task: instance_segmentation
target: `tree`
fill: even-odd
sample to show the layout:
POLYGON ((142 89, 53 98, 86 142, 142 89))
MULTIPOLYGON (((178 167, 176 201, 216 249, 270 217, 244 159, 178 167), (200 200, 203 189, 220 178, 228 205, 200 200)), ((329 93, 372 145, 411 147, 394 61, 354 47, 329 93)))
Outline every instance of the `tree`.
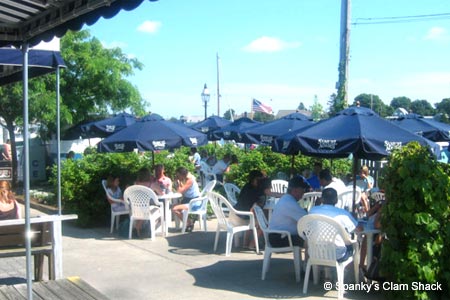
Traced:
POLYGON ((403 96, 399 97, 397 97, 393 98, 390 104, 390 105, 394 110, 399 108, 403 108, 409 111, 411 106, 411 99, 407 97, 403 96))
POLYGON ((91 37, 89 31, 84 30, 77 32, 68 32, 61 40, 61 52, 68 68, 63 74, 62 79, 64 83, 61 92, 64 104, 73 112, 72 124, 82 121, 86 115, 94 113, 106 116, 110 111, 119 112, 129 108, 134 115, 145 115, 146 106, 137 88, 127 81, 126 77, 133 75, 135 69, 141 70, 143 66, 136 58, 129 58, 118 48, 108 49, 104 48, 99 40, 91 37))
POLYGON ((229 109, 223 114, 225 115, 223 115, 225 119, 230 120, 234 120, 235 112, 235 110, 233 109, 229 109))
POLYGON ((299 110, 306 110, 306 108, 303 103, 304 102, 300 102, 300 103, 297 108, 299 110))
POLYGON ((382 117, 385 117, 390 115, 394 112, 393 111, 392 107, 385 105, 378 95, 366 94, 359 94, 355 99, 353 105, 354 105, 359 101, 361 107, 366 107, 371 109, 382 117))
POLYGON ((317 95, 315 95, 313 104, 310 109, 312 112, 311 116, 315 122, 323 118, 324 117, 323 106, 319 103, 317 95))
POLYGON ((433 108, 430 103, 425 100, 415 100, 411 103, 411 107, 410 107, 412 112, 418 114, 425 116, 431 116, 435 114, 435 110, 433 108))
POLYGON ((450 109, 450 98, 445 98, 439 103, 435 104, 436 110, 436 111, 442 115, 441 120, 442 122, 449 123, 450 109))
POLYGON ((274 120, 275 116, 273 114, 269 114, 261 112, 254 112, 253 115, 253 120, 262 122, 266 122, 274 120))
MULTIPOLYGON (((119 112, 129 108, 135 115, 143 115, 145 111, 145 104, 138 91, 126 78, 133 74, 134 69, 141 69, 142 65, 138 60, 129 58, 118 48, 105 50, 98 39, 90 37, 89 31, 84 30, 79 32, 68 32, 61 40, 61 54, 66 63, 67 69, 61 71, 61 126, 74 124, 83 121, 88 114, 105 115, 111 112, 119 112)), ((41 123, 41 138, 45 139, 51 136, 56 130, 56 115, 55 76, 51 74, 29 80, 29 114, 30 122, 41 123)), ((3 126, 8 130, 11 142, 11 147, 13 158, 13 166, 14 184, 17 179, 16 145, 14 131, 15 126, 23 124, 22 115, 23 110, 22 97, 22 84, 17 83, 9 85, 0 88, 0 115, 4 120, 3 126)))

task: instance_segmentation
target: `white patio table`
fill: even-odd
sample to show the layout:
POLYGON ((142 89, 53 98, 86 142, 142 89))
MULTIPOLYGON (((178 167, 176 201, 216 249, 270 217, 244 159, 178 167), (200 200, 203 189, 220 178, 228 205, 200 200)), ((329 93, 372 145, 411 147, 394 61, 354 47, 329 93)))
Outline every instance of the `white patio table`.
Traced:
POLYGON ((163 201, 164 205, 164 236, 167 236, 168 234, 169 223, 170 223, 172 219, 172 215, 170 207, 171 202, 182 198, 182 194, 177 192, 175 193, 171 192, 163 195, 158 195, 158 200, 163 201))

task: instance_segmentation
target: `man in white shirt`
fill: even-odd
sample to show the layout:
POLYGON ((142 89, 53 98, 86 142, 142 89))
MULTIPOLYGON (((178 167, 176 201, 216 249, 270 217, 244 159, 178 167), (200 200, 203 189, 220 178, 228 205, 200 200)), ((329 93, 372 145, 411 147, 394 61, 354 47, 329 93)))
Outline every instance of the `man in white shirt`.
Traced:
MULTIPOLYGON (((325 188, 322 192, 322 205, 312 207, 308 214, 317 214, 326 216, 330 217, 334 219, 343 226, 348 233, 352 232, 357 228, 358 223, 350 213, 346 210, 341 208, 334 207, 338 200, 336 190, 333 188, 325 188)), ((353 246, 346 246, 344 242, 340 236, 337 236, 335 241, 337 248, 336 252, 336 256, 338 260, 345 260, 353 254, 353 246)))
POLYGON ((225 154, 222 160, 217 161, 217 163, 213 166, 212 173, 216 174, 216 176, 217 180, 222 182, 223 180, 223 175, 227 169, 228 167, 229 161, 230 163, 231 158, 230 154, 225 154))
MULTIPOLYGON (((288 231, 291 235, 292 243, 297 246, 303 246, 303 239, 298 234, 297 227, 297 223, 299 219, 307 214, 306 210, 301 207, 297 202, 302 198, 304 193, 309 189, 309 184, 300 176, 295 176, 288 183, 287 193, 281 197, 275 206, 269 223, 269 229, 274 230, 281 230, 288 231)), ((273 247, 284 247, 288 246, 288 240, 287 236, 276 233, 270 233, 269 238, 270 242, 273 247)))
POLYGON ((337 194, 338 195, 346 191, 346 187, 343 181, 340 179, 333 177, 332 178, 331 171, 328 169, 322 169, 319 174, 319 178, 321 186, 325 189, 328 188, 332 188, 336 190, 337 194))

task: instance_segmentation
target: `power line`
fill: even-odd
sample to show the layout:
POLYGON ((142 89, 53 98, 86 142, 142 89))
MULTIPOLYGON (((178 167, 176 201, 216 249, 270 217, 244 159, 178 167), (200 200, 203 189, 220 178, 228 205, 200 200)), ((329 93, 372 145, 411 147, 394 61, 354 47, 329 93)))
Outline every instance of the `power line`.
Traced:
POLYGON ((435 14, 415 15, 405 16, 383 17, 361 18, 356 18, 352 25, 366 25, 379 24, 400 23, 404 23, 435 20, 446 19, 450 19, 450 13, 441 13, 439 14, 435 14))

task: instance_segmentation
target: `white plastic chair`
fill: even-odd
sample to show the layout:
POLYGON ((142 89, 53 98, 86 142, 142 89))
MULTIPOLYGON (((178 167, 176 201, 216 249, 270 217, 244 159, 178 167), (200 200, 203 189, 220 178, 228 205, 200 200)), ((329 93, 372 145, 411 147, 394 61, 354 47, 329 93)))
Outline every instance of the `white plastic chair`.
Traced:
MULTIPOLYGON (((341 208, 345 209, 352 213, 353 213, 353 186, 347 186, 345 191, 339 194, 338 197, 338 201, 335 206, 341 208)), ((355 194, 355 205, 359 204, 361 200, 361 189, 357 186, 356 185, 355 194)))
POLYGON ((271 185, 272 183, 271 190, 272 192, 280 194, 284 194, 287 192, 288 182, 289 181, 278 179, 274 179, 276 180, 272 180, 271 185))
POLYGON ((385 199, 385 193, 381 192, 373 192, 375 193, 371 193, 370 197, 375 200, 375 203, 380 201, 384 201, 385 199))
POLYGON ((269 270, 271 257, 272 253, 282 253, 293 252, 294 263, 295 277, 297 282, 300 282, 300 273, 301 257, 300 252, 301 250, 299 246, 293 246, 291 236, 288 231, 280 230, 270 230, 268 226, 268 222, 264 214, 263 209, 257 205, 253 205, 253 209, 257 219, 259 226, 263 232, 265 241, 264 256, 262 271, 261 279, 264 280, 267 272, 269 270), (289 246, 285 247, 272 247, 269 240, 269 234, 272 233, 285 234, 287 237, 289 242, 289 246))
POLYGON ((129 202, 130 208, 130 216, 129 237, 130 240, 132 236, 133 223, 138 220, 148 220, 151 233, 151 240, 153 240, 155 236, 156 228, 156 222, 160 221, 159 227, 162 233, 164 230, 164 211, 162 203, 160 203, 157 196, 154 191, 147 187, 139 185, 133 185, 124 190, 124 199, 129 202), (152 202, 155 205, 151 205, 152 202))
POLYGON ((108 199, 110 204, 111 204, 111 202, 124 205, 124 209, 122 210, 114 210, 114 208, 112 204, 111 207, 111 220, 110 233, 113 233, 114 225, 114 221, 116 224, 116 229, 118 229, 119 225, 120 216, 123 215, 129 215, 129 208, 128 204, 124 201, 120 199, 117 199, 113 197, 108 193, 106 184, 107 182, 106 180, 102 180, 101 183, 106 195, 107 199, 108 199))
POLYGON ((317 199, 321 198, 322 194, 321 192, 307 192, 309 193, 305 193, 301 199, 298 202, 300 206, 308 211, 315 205, 317 199))
POLYGON ((228 201, 234 206, 236 205, 238 201, 238 197, 241 191, 239 187, 232 183, 226 183, 225 182, 224 187, 227 197, 228 201))
POLYGON ((214 180, 218 181, 217 180, 216 175, 212 170, 212 167, 208 165, 205 161, 201 161, 200 164, 200 172, 202 175, 202 186, 205 187, 208 182, 214 180))
POLYGON ((217 226, 215 238, 214 249, 214 253, 217 249, 217 247, 220 231, 225 229, 227 233, 226 244, 226 256, 230 256, 232 247, 233 239, 234 234, 240 232, 251 230, 253 231, 256 249, 256 253, 259 253, 259 248, 257 232, 255 224, 255 220, 254 216, 252 212, 248 212, 240 211, 235 210, 228 200, 221 195, 215 192, 208 192, 208 198, 211 204, 211 206, 217 218, 217 226), (222 205, 225 205, 231 213, 242 216, 248 216, 249 220, 248 224, 244 225, 234 225, 225 215, 223 210, 222 205))
MULTIPOLYGON (((349 235, 342 225, 332 218, 321 215, 314 214, 302 217, 298 222, 297 227, 299 235, 307 241, 308 247, 308 257, 304 282, 303 289, 303 293, 306 294, 311 266, 322 266, 335 267, 337 271, 337 277, 339 285, 338 296, 339 299, 343 298, 344 288, 344 270, 353 260, 355 276, 355 282, 358 282, 359 276, 359 242, 355 239, 351 239, 349 235), (348 259, 339 262, 336 253, 337 250, 336 241, 340 240, 344 245, 353 245, 353 256, 349 256, 348 259)), ((314 273, 314 282, 318 283, 318 274, 314 273)))
POLYGON ((208 182, 201 192, 199 197, 193 199, 189 202, 188 206, 188 210, 183 210, 183 220, 182 233, 185 233, 188 218, 189 214, 199 215, 199 222, 200 230, 203 228, 206 233, 207 229, 207 208, 208 200, 207 193, 213 191, 217 181, 213 180, 208 182), (203 227, 202 225, 203 222, 203 227))

